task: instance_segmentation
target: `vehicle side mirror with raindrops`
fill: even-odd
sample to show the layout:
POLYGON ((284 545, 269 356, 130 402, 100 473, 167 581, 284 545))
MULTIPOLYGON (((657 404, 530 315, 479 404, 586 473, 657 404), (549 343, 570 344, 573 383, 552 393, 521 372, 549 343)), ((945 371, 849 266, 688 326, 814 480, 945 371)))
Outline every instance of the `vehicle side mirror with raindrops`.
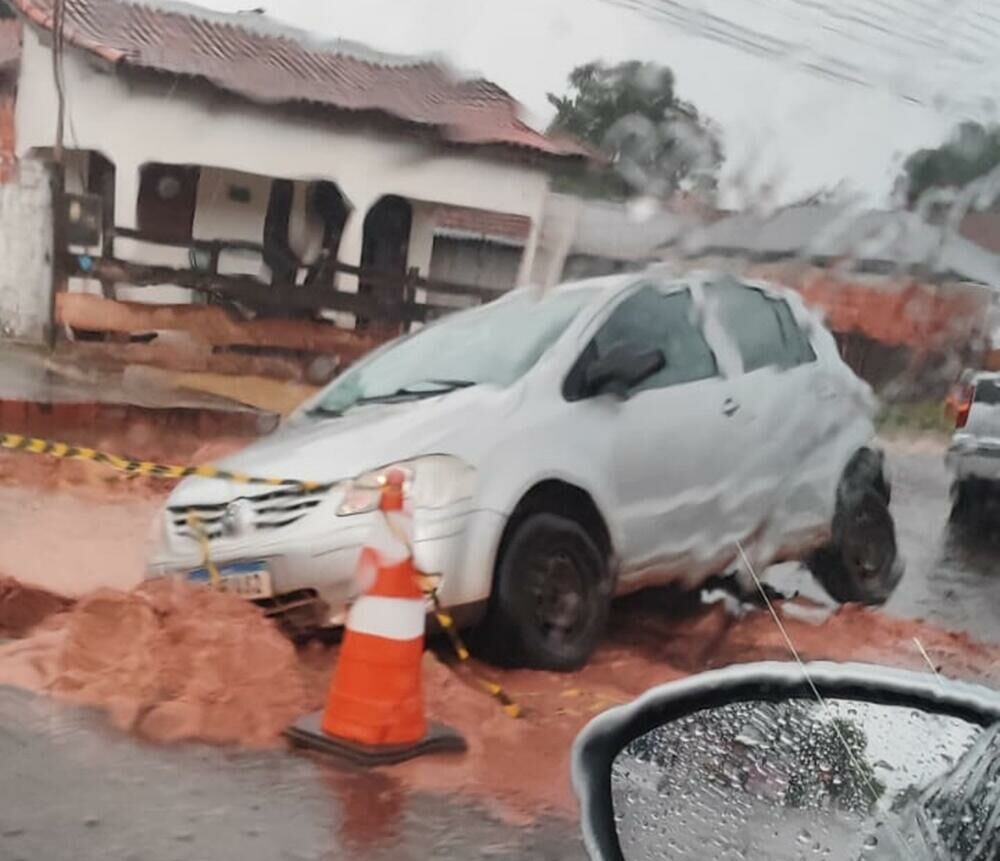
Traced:
POLYGON ((710 671, 652 689, 635 701, 600 714, 585 727, 574 743, 572 767, 585 842, 592 861, 718 859, 777 861, 814 858, 831 861, 983 861, 1000 859, 1000 694, 984 687, 947 680, 930 671, 921 673, 857 664, 768 662, 710 671))

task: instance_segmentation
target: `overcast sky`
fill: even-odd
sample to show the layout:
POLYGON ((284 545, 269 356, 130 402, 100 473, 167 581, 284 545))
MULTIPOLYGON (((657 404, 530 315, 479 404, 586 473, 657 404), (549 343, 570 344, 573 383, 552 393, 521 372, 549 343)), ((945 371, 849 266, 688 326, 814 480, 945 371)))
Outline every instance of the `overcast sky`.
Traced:
POLYGON ((464 72, 485 75, 510 91, 528 107, 530 121, 542 126, 551 114, 544 94, 563 91, 569 70, 589 60, 645 59, 668 65, 675 71, 679 93, 721 126, 727 157, 723 179, 729 203, 739 203, 736 176, 748 176, 751 190, 771 182, 785 200, 844 179, 873 203, 885 203, 902 156, 913 149, 939 143, 956 120, 971 116, 984 120, 993 118, 981 100, 1000 83, 1000 58, 995 59, 978 17, 995 0, 948 0, 853 0, 853 5, 872 12, 872 22, 861 27, 842 17, 852 0, 832 0, 829 12, 821 0, 681 0, 697 12, 681 25, 622 8, 610 0, 199 0, 199 4, 222 11, 235 11, 262 3, 270 16, 322 36, 352 39, 388 52, 442 55, 464 72), (697 34, 706 20, 697 14, 699 8, 797 47, 778 51, 777 59, 763 59, 697 34), (828 68, 842 69, 868 85, 834 83, 800 69, 820 57, 828 68), (945 91, 954 103, 928 106, 945 91))

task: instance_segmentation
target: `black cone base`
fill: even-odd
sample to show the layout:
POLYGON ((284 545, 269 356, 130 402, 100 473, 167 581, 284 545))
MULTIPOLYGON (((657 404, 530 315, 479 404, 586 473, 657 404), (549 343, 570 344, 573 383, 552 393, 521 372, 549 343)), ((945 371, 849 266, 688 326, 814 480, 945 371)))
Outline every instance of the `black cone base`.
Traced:
POLYGON ((338 738, 327 734, 321 728, 323 712, 319 711, 302 717, 285 730, 285 735, 298 747, 316 751, 358 765, 375 766, 399 763, 421 755, 439 752, 464 752, 467 748, 466 740, 455 730, 443 724, 430 721, 426 736, 419 741, 407 744, 369 745, 338 738))

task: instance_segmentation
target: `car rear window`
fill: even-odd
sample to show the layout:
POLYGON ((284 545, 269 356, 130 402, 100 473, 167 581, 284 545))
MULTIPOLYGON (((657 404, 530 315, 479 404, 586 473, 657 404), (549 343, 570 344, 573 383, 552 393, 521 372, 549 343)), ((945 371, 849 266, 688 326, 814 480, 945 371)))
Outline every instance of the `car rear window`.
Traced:
POLYGON ((1000 404, 1000 381, 996 380, 981 380, 976 385, 973 400, 976 403, 981 403, 989 405, 996 405, 1000 404))

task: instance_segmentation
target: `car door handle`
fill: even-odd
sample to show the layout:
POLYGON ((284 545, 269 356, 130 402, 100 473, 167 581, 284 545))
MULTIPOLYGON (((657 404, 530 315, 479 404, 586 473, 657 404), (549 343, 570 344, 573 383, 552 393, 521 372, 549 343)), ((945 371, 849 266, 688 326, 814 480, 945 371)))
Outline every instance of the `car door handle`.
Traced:
POLYGON ((723 402, 722 411, 728 418, 732 416, 740 409, 740 405, 733 398, 728 398, 723 402))

